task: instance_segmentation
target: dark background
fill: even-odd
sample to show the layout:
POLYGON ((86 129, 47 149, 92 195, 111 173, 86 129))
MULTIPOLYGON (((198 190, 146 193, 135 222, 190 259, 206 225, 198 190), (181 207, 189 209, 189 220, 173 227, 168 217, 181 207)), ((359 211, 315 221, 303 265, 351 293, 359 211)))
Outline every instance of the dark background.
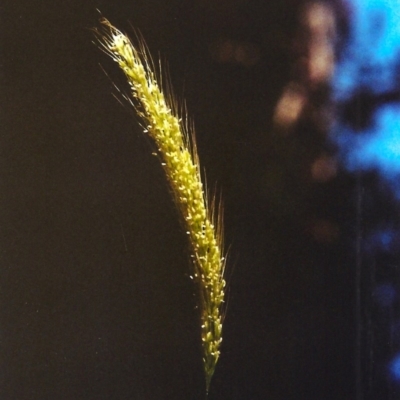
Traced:
POLYGON ((185 98, 191 116, 195 121, 199 153, 210 187, 216 184, 223 194, 225 207, 226 242, 229 249, 227 307, 222 354, 213 380, 209 398, 230 400, 353 399, 354 375, 353 283, 352 259, 348 255, 346 226, 353 225, 352 180, 340 176, 327 185, 316 185, 307 177, 310 161, 320 149, 310 136, 281 137, 272 129, 272 114, 285 83, 291 78, 292 46, 301 1, 289 0, 263 1, 226 0, 34 1, 6 0, 1 3, 1 47, 0 270, 0 396, 1 400, 204 399, 204 384, 195 291, 190 275, 188 245, 158 159, 151 155, 152 145, 142 132, 134 112, 113 99, 114 83, 124 91, 129 91, 116 65, 94 46, 91 28, 98 26, 99 11, 120 29, 132 33, 132 26, 141 30, 155 59, 166 60, 177 98, 185 98), (253 44, 258 49, 259 59, 252 67, 215 61, 210 50, 222 37, 253 44), (319 217, 337 225, 340 233, 334 240, 321 240, 308 229, 319 217))

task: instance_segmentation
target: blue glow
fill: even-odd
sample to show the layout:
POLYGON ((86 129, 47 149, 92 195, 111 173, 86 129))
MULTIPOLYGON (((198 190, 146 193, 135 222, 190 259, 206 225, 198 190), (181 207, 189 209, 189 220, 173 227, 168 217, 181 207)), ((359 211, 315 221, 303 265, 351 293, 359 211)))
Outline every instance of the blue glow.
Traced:
MULTIPOLYGON (((337 66, 333 84, 335 101, 341 101, 351 98, 359 88, 363 88, 375 94, 398 91, 399 72, 396 66, 400 66, 400 5, 399 0, 352 0, 351 29, 350 39, 341 62, 337 66)), ((377 171, 389 184, 396 196, 400 199, 400 107, 392 104, 387 104, 377 109, 372 126, 363 133, 358 134, 342 126, 336 126, 337 139, 343 163, 349 171, 377 171)))
POLYGON ((342 159, 347 169, 351 171, 369 171, 376 170, 389 182, 394 192, 400 199, 400 106, 388 105, 382 107, 376 112, 375 119, 373 126, 361 134, 356 134, 349 130, 342 129, 337 136, 337 142, 339 145, 342 159))
POLYGON ((377 230, 372 234, 368 236, 365 240, 364 246, 364 250, 369 254, 377 252, 375 251, 390 252, 396 251, 399 243, 398 239, 399 235, 395 230, 391 229, 380 229, 382 230, 377 230))
POLYGON ((336 99, 345 99, 354 92, 355 88, 361 85, 371 88, 374 92, 388 90, 396 78, 395 64, 400 51, 400 9, 398 0, 351 0, 352 13, 350 42, 345 50, 343 62, 337 66, 334 82, 336 99), (365 73, 368 68, 369 72, 365 73))
MULTIPOLYGON (((366 130, 356 132, 351 130, 350 125, 355 123, 357 115, 343 115, 348 125, 337 122, 333 136, 339 148, 339 156, 344 166, 351 172, 375 171, 400 201, 400 102, 397 97, 400 92, 400 0, 347 0, 351 9, 349 15, 350 36, 342 53, 340 61, 336 66, 332 84, 333 90, 333 100, 344 105, 350 104, 357 110, 357 96, 369 95, 360 98, 360 111, 367 113, 360 116, 360 126, 364 126, 363 122, 370 123, 366 130)), ((382 252, 392 254, 399 254, 400 232, 392 226, 381 226, 364 241, 364 249, 368 253, 382 252)), ((398 304, 398 296, 396 287, 389 282, 376 285, 372 294, 377 305, 393 311, 398 304)), ((392 379, 400 383, 400 351, 388 364, 388 370, 392 379)), ((400 343, 400 320, 390 328, 394 341, 397 336, 400 343)))
POLYGON ((393 233, 388 231, 384 232, 381 232, 379 236, 379 242, 383 250, 388 251, 389 251, 393 241, 393 233))
POLYGON ((395 380, 400 381, 400 354, 398 354, 392 361, 389 368, 392 376, 395 380))

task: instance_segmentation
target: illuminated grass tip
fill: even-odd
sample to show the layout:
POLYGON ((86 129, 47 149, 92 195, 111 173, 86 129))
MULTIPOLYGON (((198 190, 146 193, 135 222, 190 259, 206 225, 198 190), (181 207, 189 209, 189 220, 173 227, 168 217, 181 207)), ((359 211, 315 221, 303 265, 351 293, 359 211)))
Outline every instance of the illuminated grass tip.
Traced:
POLYGON ((132 103, 144 124, 144 130, 154 142, 163 167, 184 222, 191 246, 194 265, 193 278, 199 286, 201 318, 201 332, 203 352, 203 358, 207 393, 219 357, 222 339, 223 307, 225 288, 224 270, 225 266, 225 259, 222 248, 223 244, 221 206, 217 207, 215 200, 209 201, 203 188, 193 129, 189 129, 186 115, 180 116, 177 105, 170 94, 169 88, 163 90, 156 78, 154 66, 143 40, 139 40, 139 46, 135 47, 127 36, 117 29, 107 19, 101 19, 101 28, 95 31, 101 47, 119 66, 125 74, 131 89, 132 103))

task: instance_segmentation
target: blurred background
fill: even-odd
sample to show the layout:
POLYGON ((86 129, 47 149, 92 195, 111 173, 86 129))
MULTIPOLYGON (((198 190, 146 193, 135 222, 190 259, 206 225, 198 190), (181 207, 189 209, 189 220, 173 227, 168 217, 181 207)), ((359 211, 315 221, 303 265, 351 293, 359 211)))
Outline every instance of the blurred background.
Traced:
POLYGON ((376 93, 340 97, 334 82, 335 63, 346 59, 345 45, 350 39, 349 4, 337 1, 263 0, 134 0, 40 1, 4 0, 0 6, 0 75, 1 79, 0 192, 0 398, 6 400, 204 399, 204 383, 196 293, 192 280, 188 244, 161 167, 133 109, 122 100, 114 85, 126 94, 130 91, 116 64, 97 48, 91 28, 98 27, 101 14, 133 37, 135 28, 141 31, 156 62, 160 58, 178 99, 184 99, 195 126, 200 159, 210 188, 216 187, 224 200, 225 240, 229 253, 227 272, 228 289, 222 351, 208 399, 241 400, 347 400, 396 398, 400 361, 388 373, 387 366, 395 350, 395 317, 398 312, 396 254, 396 202, 371 170, 365 176, 342 165, 342 142, 333 140, 339 122, 358 121, 380 102, 376 93), (375 286, 378 259, 388 268, 375 286), (381 219, 393 222, 389 237, 381 219), (369 109, 359 109, 355 99, 364 99, 369 109))

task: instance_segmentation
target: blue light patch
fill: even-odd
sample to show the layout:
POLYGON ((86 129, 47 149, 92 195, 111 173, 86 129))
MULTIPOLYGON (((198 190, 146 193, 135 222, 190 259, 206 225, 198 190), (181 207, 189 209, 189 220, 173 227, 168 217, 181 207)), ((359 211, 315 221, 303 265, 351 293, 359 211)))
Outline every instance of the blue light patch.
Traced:
POLYGON ((380 229, 371 234, 365 239, 364 246, 364 251, 368 253, 368 254, 372 254, 378 251, 385 252, 389 252, 396 251, 399 243, 399 234, 395 230, 391 229, 380 229))
POLYGON ((373 92, 389 90, 396 78, 395 64, 400 52, 400 9, 398 0, 352 0, 351 31, 349 43, 344 53, 343 61, 337 66, 333 85, 335 89, 334 97, 338 100, 343 100, 349 97, 355 91, 356 87, 363 86, 369 87, 373 92))
POLYGON ((351 171, 369 171, 376 170, 389 182, 394 192, 400 199, 400 106, 387 105, 377 110, 375 117, 374 126, 360 134, 356 134, 352 131, 343 129, 337 136, 337 142, 339 146, 342 159, 347 169, 351 171))
POLYGON ((398 354, 392 361, 390 364, 389 368, 392 378, 393 378, 398 381, 400 381, 400 354, 398 354))
MULTIPOLYGON (((400 103, 398 94, 400 93, 400 0, 347 0, 350 9, 349 18, 350 35, 337 63, 332 84, 333 92, 333 101, 351 109, 350 105, 356 110, 360 104, 360 119, 359 127, 369 124, 368 128, 362 131, 353 131, 349 126, 356 125, 357 115, 343 114, 344 123, 336 122, 331 136, 339 147, 339 156, 345 168, 352 172, 374 171, 391 189, 400 201, 400 103), (358 96, 363 96, 362 101, 358 103, 358 96)), ((400 233, 394 226, 381 226, 363 241, 364 250, 371 255, 376 252, 382 252, 393 255, 399 254, 400 233)), ((389 282, 382 282, 373 289, 373 298, 379 306, 397 313, 398 299, 397 287, 389 282)), ((387 370, 393 380, 400 383, 400 351, 387 364, 387 370)), ((400 344, 400 319, 390 326, 392 339, 400 344)), ((393 353, 393 347, 387 350, 393 353)))

